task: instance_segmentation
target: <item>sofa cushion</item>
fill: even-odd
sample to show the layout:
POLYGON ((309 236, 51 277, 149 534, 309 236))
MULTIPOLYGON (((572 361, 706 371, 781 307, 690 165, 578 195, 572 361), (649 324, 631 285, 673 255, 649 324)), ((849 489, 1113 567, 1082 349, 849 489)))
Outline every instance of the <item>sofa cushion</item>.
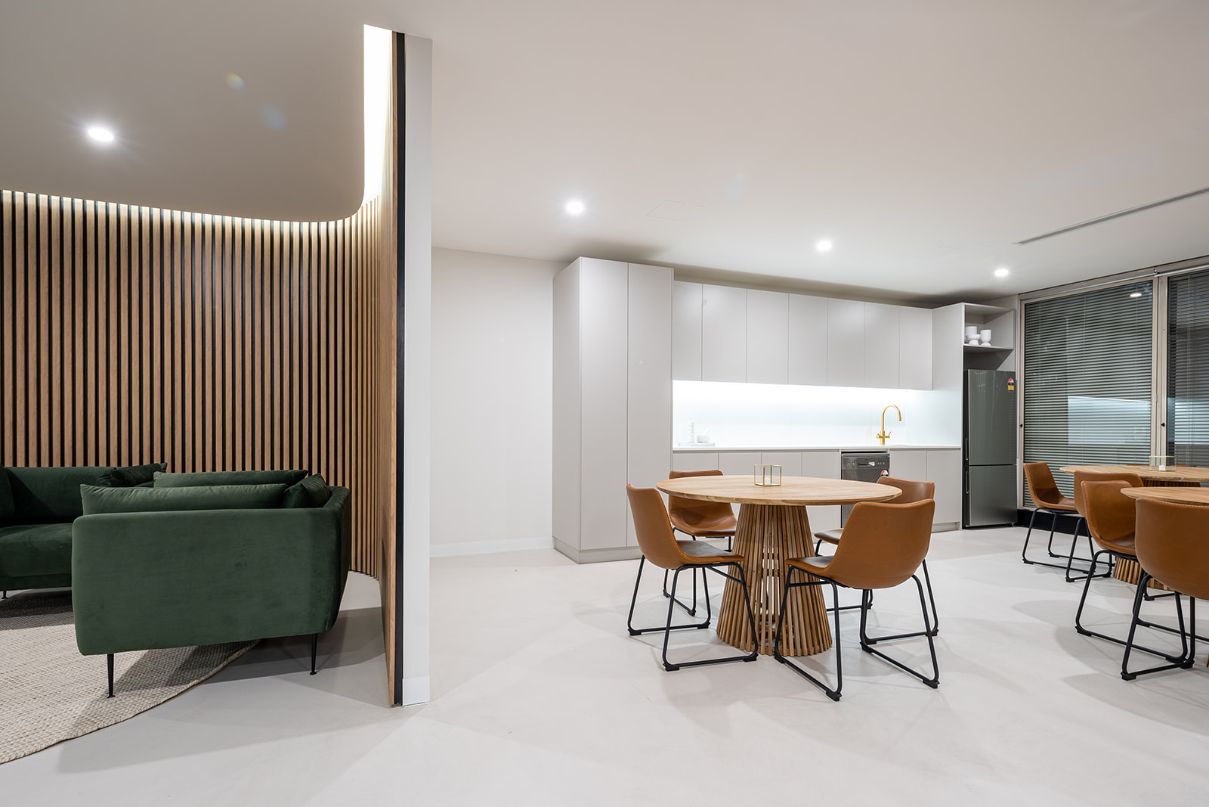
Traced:
POLYGON ((166 488, 143 488, 139 487, 117 488, 85 485, 81 487, 85 515, 108 513, 246 509, 280 508, 285 488, 284 483, 252 485, 218 485, 166 488))
POLYGON ((19 578, 69 574, 71 569, 72 523, 56 523, 52 524, 29 524, 0 527, 0 579, 19 578))
POLYGON ((132 487, 153 482, 155 472, 162 472, 166 470, 166 463, 151 463, 136 466, 118 467, 112 469, 101 484, 115 487, 132 487))
POLYGON ((0 468, 0 525, 11 522, 14 514, 14 506, 11 488, 9 481, 7 472, 4 468, 0 468))
POLYGON ((184 487, 222 485, 246 485, 282 483, 287 486, 294 485, 307 476, 307 470, 258 470, 251 471, 172 473, 158 472, 154 473, 154 487, 184 487))
POLYGON ((112 467, 56 467, 52 468, 10 467, 6 471, 12 492, 14 513, 9 522, 17 524, 35 524, 71 522, 83 513, 80 491, 80 485, 101 485, 103 477, 111 471, 112 467))
POLYGON ((288 508, 313 508, 322 507, 328 500, 331 494, 330 489, 321 475, 314 474, 289 487, 285 491, 282 506, 288 508))

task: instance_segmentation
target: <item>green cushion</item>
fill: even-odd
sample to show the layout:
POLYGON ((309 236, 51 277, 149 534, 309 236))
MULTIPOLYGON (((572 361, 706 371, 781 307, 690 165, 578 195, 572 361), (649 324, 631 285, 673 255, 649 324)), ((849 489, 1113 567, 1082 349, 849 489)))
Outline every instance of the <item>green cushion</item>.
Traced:
POLYGON ((14 514, 14 506, 11 488, 6 470, 0 467, 0 525, 11 522, 14 514))
POLYGON ((136 466, 118 467, 111 470, 102 484, 114 487, 130 487, 153 482, 155 471, 166 471, 166 463, 152 463, 136 466))
POLYGON ((321 475, 313 474, 285 490, 282 506, 288 508, 311 508, 324 506, 330 497, 331 491, 321 475))
POLYGON ((173 473, 155 472, 154 477, 154 486, 158 488, 163 487, 185 487, 219 485, 245 485, 282 483, 287 486, 293 485, 305 478, 308 472, 304 470, 260 470, 254 471, 173 473))
POLYGON ((72 523, 31 524, 0 527, 0 581, 15 588, 20 578, 70 574, 71 567, 72 523))
POLYGON ((12 493, 14 513, 10 520, 14 524, 33 524, 71 522, 83 513, 80 491, 80 485, 101 485, 106 474, 111 471, 112 467, 64 467, 48 468, 10 467, 6 469, 12 493))
POLYGON ((117 488, 81 485, 84 514, 214 510, 265 509, 280 507, 285 488, 284 483, 254 485, 217 485, 170 488, 117 488))

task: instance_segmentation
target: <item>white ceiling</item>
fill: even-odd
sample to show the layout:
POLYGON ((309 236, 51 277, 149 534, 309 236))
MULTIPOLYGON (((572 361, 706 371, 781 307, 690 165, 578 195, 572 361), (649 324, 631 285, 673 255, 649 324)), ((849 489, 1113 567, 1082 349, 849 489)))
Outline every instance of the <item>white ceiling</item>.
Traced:
POLYGON ((1209 254, 1209 194, 1021 247, 1017 240, 1209 185, 1209 3, 1108 0, 810 2, 595 0, 271 2, 0 2, 0 186, 266 217, 329 218, 350 213, 361 194, 360 24, 366 21, 434 39, 434 242, 445 247, 564 260, 581 254, 680 265, 696 275, 755 273, 763 283, 872 287, 874 295, 932 298, 986 297, 1209 254), (91 115, 109 116, 128 139, 117 161, 82 142, 73 124, 91 115), (283 132, 265 127, 259 108, 278 105, 289 123, 283 132), (585 199, 589 211, 577 220, 562 215, 562 202, 572 195, 585 199), (245 76, 246 89, 232 92, 222 80, 228 69, 245 76), (834 239, 835 251, 819 256, 812 245, 822 235, 834 239), (1006 282, 990 278, 1000 264, 1013 268, 1006 282))

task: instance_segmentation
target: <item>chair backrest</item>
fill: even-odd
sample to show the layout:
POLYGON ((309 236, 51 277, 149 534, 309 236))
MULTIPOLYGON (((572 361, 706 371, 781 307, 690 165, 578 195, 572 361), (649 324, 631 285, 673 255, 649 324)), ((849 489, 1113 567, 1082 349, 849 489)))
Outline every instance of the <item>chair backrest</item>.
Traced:
POLYGON ((1156 500, 1142 499, 1136 501, 1136 549, 1138 561, 1147 572, 1174 590, 1198 599, 1209 599, 1209 507, 1156 500))
POLYGON ((1093 480, 1082 483, 1084 513, 1092 537, 1102 546, 1110 549, 1134 539, 1136 501, 1120 492, 1131 485, 1128 480, 1093 480))
POLYGON ((1044 462, 1030 462, 1023 465, 1026 483, 1031 497, 1035 504, 1043 506, 1047 504, 1059 504, 1062 498, 1062 494, 1058 487, 1048 464, 1044 462))
POLYGON ((855 505, 843 529, 842 538, 827 569, 827 575, 849 587, 867 589, 893 587, 910 578, 920 566, 928 551, 935 507, 935 500, 927 499, 908 504, 862 502, 855 505))
POLYGON ((891 502, 895 504, 908 504, 935 498, 935 483, 930 481, 914 481, 885 476, 879 478, 877 483, 897 487, 902 493, 891 502))
MULTIPOLYGON (((673 521, 679 520, 685 523, 690 523, 720 519, 734 520, 734 512, 730 504, 723 502, 709 502, 668 494, 668 512, 673 521)), ((672 470, 668 478, 675 479, 687 477, 718 476, 723 475, 721 470, 713 469, 709 470, 672 470)))
POLYGON ((1134 487, 1140 487, 1144 484, 1138 474, 1122 472, 1076 471, 1074 475, 1074 500, 1076 509, 1079 514, 1086 516, 1084 500, 1083 484, 1092 481, 1123 481, 1134 487))
POLYGON ((661 495, 655 488, 637 488, 627 483, 626 489, 639 546, 646 559, 657 566, 667 569, 675 569, 682 565, 686 559, 673 533, 671 523, 661 495))

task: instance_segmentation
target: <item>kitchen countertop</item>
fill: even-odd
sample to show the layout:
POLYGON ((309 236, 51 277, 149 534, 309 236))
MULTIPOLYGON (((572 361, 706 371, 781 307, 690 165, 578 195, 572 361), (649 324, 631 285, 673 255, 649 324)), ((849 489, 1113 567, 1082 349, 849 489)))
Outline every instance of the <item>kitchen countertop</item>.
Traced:
POLYGON ((883 445, 840 445, 780 446, 731 446, 677 445, 673 446, 673 452, 691 453, 696 452, 774 452, 797 451, 865 451, 906 450, 959 450, 962 446, 953 444, 891 444, 883 445))

